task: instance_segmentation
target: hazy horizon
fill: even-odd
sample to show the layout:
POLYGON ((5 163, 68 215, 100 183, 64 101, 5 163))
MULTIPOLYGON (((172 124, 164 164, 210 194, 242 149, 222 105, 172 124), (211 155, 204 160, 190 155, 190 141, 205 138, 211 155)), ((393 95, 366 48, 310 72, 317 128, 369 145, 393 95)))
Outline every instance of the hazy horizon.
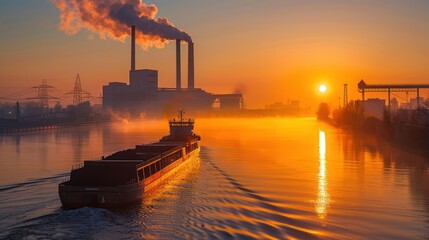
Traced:
MULTIPOLYGON (((190 34, 195 44, 195 86, 211 93, 230 93, 242 89, 247 108, 261 108, 276 101, 299 100, 302 107, 315 106, 322 101, 336 104, 343 94, 343 83, 349 84, 349 99, 359 98, 357 84, 361 78, 368 83, 426 83, 429 78, 429 72, 425 64, 429 57, 429 31, 427 27, 429 2, 421 1, 362 1, 356 2, 334 1, 249 1, 244 2, 216 1, 194 1, 188 0, 177 2, 161 0, 144 2, 158 6, 158 17, 166 17, 178 28, 190 34), (318 84, 327 84, 328 92, 322 95, 317 92, 318 84)), ((6 0, 0 2, 0 48, 2 53, 0 57, 0 97, 40 84, 44 78, 63 93, 72 91, 76 74, 80 73, 83 89, 96 96, 100 95, 102 86, 114 81, 127 82, 130 66, 129 36, 122 42, 109 39, 101 39, 95 34, 83 29, 75 35, 68 35, 59 29, 59 11, 51 0, 26 1, 22 0, 6 0)), ((139 47, 137 53, 137 69, 146 68, 159 70, 159 87, 175 87, 175 44, 170 42, 160 49, 154 47, 143 50, 139 47)), ((182 46, 182 86, 186 87, 187 67, 187 45, 182 46)), ((426 97, 427 92, 420 95, 426 97)))

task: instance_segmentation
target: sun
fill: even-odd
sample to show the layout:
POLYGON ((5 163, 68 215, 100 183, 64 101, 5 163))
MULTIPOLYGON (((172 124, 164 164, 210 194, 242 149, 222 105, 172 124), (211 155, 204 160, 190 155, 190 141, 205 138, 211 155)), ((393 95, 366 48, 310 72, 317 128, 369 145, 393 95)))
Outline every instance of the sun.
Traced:
POLYGON ((323 84, 319 86, 319 92, 324 93, 328 90, 327 89, 326 85, 323 84))

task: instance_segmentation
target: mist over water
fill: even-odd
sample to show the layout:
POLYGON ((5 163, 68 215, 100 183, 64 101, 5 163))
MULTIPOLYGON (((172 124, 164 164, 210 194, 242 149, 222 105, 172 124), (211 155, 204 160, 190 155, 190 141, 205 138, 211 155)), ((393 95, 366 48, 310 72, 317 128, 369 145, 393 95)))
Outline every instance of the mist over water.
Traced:
POLYGON ((58 183, 67 176, 72 165, 87 159, 98 157, 139 144, 155 141, 168 132, 167 121, 147 121, 109 124, 0 136, 0 238, 83 238, 212 239, 292 238, 303 239, 428 239, 429 217, 428 160, 370 138, 358 137, 310 119, 256 119, 197 119, 195 132, 202 136, 202 146, 199 157, 194 159, 191 165, 181 171, 158 188, 147 194, 141 203, 112 210, 85 208, 64 211, 61 207, 57 192, 58 183))

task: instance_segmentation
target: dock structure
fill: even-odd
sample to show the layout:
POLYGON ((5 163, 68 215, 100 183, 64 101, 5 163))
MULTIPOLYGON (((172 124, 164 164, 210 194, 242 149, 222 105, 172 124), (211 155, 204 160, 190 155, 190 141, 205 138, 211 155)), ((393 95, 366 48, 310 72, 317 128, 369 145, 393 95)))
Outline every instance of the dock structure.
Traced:
POLYGON ((420 103, 419 101, 420 97, 420 89, 429 89, 429 84, 370 84, 366 84, 362 79, 358 84, 358 90, 362 95, 362 101, 365 101, 365 92, 387 92, 388 94, 388 108, 390 113, 390 111, 391 93, 396 92, 416 92, 417 94, 417 107, 419 107, 420 103))
POLYGON ((38 131, 47 130, 56 129, 60 127, 57 125, 50 125, 30 126, 14 125, 10 125, 8 126, 4 126, 0 127, 0 134, 9 133, 16 133, 23 132, 38 131))

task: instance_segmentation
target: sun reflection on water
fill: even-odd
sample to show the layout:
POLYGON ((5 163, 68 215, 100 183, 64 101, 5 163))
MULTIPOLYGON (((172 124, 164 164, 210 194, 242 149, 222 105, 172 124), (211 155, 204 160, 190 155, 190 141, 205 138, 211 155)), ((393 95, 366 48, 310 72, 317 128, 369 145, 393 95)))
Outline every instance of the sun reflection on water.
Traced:
POLYGON ((315 205, 315 210, 317 214, 320 219, 324 219, 327 215, 327 208, 329 207, 330 199, 327 186, 328 184, 327 180, 326 167, 326 139, 324 131, 319 131, 319 163, 318 186, 318 192, 317 199, 315 205))

